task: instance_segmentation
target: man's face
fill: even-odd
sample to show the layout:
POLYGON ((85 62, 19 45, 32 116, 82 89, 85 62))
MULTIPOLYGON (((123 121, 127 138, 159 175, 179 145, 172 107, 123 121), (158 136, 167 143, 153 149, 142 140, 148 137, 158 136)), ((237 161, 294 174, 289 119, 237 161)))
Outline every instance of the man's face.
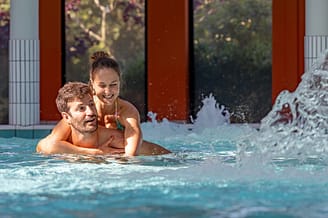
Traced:
POLYGON ((98 125, 97 114, 96 108, 92 97, 88 95, 81 99, 76 98, 74 101, 68 103, 69 112, 67 114, 66 118, 69 124, 76 130, 81 133, 91 133, 97 130, 98 125))

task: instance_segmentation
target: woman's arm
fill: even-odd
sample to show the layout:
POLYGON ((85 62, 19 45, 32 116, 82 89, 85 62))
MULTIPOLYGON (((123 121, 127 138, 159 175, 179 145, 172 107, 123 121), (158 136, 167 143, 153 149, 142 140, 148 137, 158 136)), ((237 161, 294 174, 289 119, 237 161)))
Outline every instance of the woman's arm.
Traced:
POLYGON ((61 119, 52 130, 49 136, 46 137, 48 138, 54 142, 60 141, 64 141, 66 142, 68 141, 71 134, 71 129, 69 125, 62 119, 61 119))
POLYGON ((36 150, 38 153, 47 154, 45 155, 58 154, 76 154, 95 155, 102 154, 102 152, 98 149, 89 149, 76 146, 68 142, 64 141, 53 141, 50 136, 49 134, 46 138, 40 140, 37 145, 36 150))
POLYGON ((72 144, 68 141, 71 133, 71 129, 70 128, 65 121, 61 120, 53 129, 51 133, 46 137, 40 140, 36 148, 37 152, 45 154, 61 154, 65 153, 70 154, 77 154, 94 155, 111 154, 124 153, 124 150, 122 149, 110 147, 111 143, 115 143, 115 139, 113 142, 113 138, 110 138, 105 142, 98 148, 85 148, 77 146, 72 144))
POLYGON ((37 146, 36 150, 39 154, 40 153, 48 155, 55 154, 75 154, 90 155, 94 155, 115 154, 119 154, 124 153, 124 149, 113 148, 108 146, 108 145, 112 141, 108 141, 98 148, 85 148, 73 145, 73 144, 64 141, 60 141, 54 142, 50 140, 47 137, 41 140, 40 140, 37 146))
POLYGON ((40 140, 37 145, 36 150, 37 152, 47 154, 69 153, 73 153, 74 152, 74 148, 72 144, 68 142, 69 137, 71 133, 71 130, 68 124, 62 119, 61 119, 52 130, 50 134, 46 137, 40 140))
POLYGON ((133 156, 137 155, 138 148, 139 148, 143 140, 142 135, 142 133, 140 125, 140 118, 139 113, 135 107, 131 108, 125 112, 128 115, 122 115, 123 121, 123 125, 125 126, 124 133, 124 137, 125 155, 129 156, 133 156))

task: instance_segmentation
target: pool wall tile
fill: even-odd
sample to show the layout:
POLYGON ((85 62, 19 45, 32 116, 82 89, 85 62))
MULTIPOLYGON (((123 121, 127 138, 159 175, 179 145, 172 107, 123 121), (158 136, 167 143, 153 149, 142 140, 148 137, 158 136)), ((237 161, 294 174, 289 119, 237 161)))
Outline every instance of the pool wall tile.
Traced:
POLYGON ((48 130, 35 130, 34 133, 34 137, 32 138, 43 138, 47 136, 49 133, 50 135, 51 129, 48 130))
POLYGON ((0 137, 4 138, 8 138, 15 137, 15 130, 2 130, 1 128, 0 133, 0 137))
POLYGON ((9 125, 0 125, 0 137, 5 138, 17 137, 22 138, 27 138, 31 139, 36 138, 42 138, 48 135, 51 131, 54 126, 55 125, 34 125, 25 127, 9 125))
POLYGON ((15 137, 24 138, 33 138, 33 131, 35 130, 16 130, 16 134, 15 137))

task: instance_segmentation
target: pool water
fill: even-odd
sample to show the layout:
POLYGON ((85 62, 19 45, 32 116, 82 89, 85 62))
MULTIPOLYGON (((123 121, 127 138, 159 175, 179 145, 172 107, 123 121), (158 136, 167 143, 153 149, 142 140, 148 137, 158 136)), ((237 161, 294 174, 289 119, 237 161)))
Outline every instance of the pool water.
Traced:
POLYGON ((0 217, 324 217, 328 216, 328 190, 327 163, 314 158, 301 162, 295 159, 277 159, 268 163, 262 160, 257 154, 245 156, 242 161, 238 160, 237 141, 258 132, 254 127, 226 124, 213 128, 205 129, 201 132, 195 132, 174 124, 144 124, 143 129, 149 139, 172 150, 173 154, 159 156, 137 157, 129 159, 116 157, 92 157, 72 155, 43 156, 34 152, 37 139, 0 138, 0 217))
POLYGON ((96 157, 72 155, 43 156, 34 152, 38 139, 0 138, 0 217, 151 217, 189 217, 268 218, 275 217, 292 218, 296 217, 313 218, 328 217, 328 56, 327 50, 309 72, 305 73, 297 89, 292 93, 284 91, 278 97, 272 110, 257 127, 249 124, 229 124, 229 114, 211 95, 203 100, 203 106, 193 124, 178 124, 167 121, 156 122, 156 114, 149 114, 153 121, 142 124, 144 138, 170 149, 173 153, 168 155, 127 158, 112 156, 102 156, 96 157), (278 111, 287 103, 289 109, 288 116, 278 111))

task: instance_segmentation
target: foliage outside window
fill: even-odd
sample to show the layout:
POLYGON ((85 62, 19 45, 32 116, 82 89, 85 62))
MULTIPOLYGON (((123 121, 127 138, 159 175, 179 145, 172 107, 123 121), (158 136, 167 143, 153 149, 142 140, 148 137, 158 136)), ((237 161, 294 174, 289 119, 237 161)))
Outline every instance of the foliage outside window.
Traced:
POLYGON ((212 93, 220 104, 223 104, 230 112, 232 122, 259 122, 268 112, 271 108, 271 28, 272 24, 271 13, 272 4, 271 0, 194 0, 194 89, 194 109, 195 113, 200 107, 202 98, 212 93))
POLYGON ((8 88, 9 66, 8 62, 9 52, 9 38, 10 16, 10 1, 8 0, 0 0, 0 67, 1 65, 0 72, 0 123, 3 124, 7 124, 8 122, 8 115, 9 111, 8 106, 8 88))
POLYGON ((143 0, 66 0, 65 7, 66 62, 66 67, 65 82, 72 81, 81 81, 88 82, 89 78, 89 58, 92 53, 99 50, 103 50, 109 52, 119 63, 123 72, 123 86, 121 90, 121 96, 130 101, 137 107, 144 121, 145 107, 145 30, 144 26, 145 18, 145 4, 143 0))

